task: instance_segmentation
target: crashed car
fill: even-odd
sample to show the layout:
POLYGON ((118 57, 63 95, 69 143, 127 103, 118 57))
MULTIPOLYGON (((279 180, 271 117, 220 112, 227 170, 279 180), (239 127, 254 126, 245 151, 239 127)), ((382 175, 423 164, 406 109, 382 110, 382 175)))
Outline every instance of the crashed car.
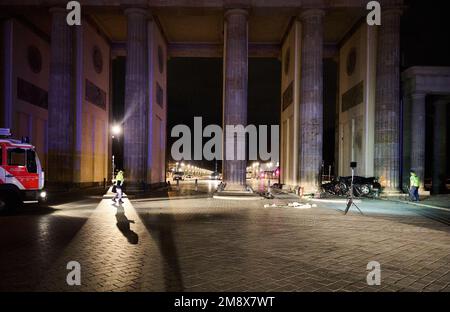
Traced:
MULTIPOLYGON (((378 197, 381 191, 381 186, 376 177, 372 177, 366 178, 367 177, 354 176, 353 181, 353 195, 356 197, 378 197)), ((349 196, 350 194, 351 183, 352 177, 338 177, 334 179, 330 182, 322 185, 323 191, 327 193, 332 195, 343 196, 349 196)))

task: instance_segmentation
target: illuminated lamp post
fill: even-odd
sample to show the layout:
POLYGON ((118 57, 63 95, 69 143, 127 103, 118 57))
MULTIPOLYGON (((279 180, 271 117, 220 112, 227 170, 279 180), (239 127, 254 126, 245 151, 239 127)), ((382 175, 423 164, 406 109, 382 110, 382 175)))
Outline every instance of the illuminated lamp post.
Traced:
MULTIPOLYGON (((112 141, 113 143, 115 138, 117 138, 117 141, 119 141, 119 137, 122 132, 122 128, 120 125, 116 124, 111 127, 111 131, 112 137, 111 135, 112 141)), ((112 155, 112 179, 116 178, 115 177, 114 172, 115 174, 115 155, 112 155)))

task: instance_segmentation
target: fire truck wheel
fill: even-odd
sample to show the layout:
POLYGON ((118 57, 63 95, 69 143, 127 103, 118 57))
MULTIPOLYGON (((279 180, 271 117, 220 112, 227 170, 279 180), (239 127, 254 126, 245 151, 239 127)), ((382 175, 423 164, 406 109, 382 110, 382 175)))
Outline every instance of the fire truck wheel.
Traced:
POLYGON ((9 212, 13 211, 20 206, 21 201, 18 197, 10 194, 6 194, 2 193, 1 195, 0 193, 0 214, 9 212))
POLYGON ((0 195, 0 213, 2 213, 6 211, 7 210, 6 201, 6 200, 3 195, 0 195))

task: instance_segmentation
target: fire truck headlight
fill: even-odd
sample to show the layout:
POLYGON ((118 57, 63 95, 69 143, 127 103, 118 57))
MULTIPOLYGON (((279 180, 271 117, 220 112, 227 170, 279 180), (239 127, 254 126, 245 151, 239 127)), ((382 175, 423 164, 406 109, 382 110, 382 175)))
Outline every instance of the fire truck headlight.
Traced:
POLYGON ((39 195, 41 199, 45 199, 47 196, 47 195, 46 191, 42 191, 42 193, 41 191, 39 195))

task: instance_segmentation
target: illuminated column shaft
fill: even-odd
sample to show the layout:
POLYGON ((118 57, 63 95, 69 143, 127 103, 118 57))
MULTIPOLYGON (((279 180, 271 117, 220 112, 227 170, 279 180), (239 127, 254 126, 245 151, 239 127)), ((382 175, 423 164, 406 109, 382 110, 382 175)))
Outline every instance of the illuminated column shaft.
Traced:
POLYGON ((412 95, 412 100, 411 129, 411 169, 415 170, 421 182, 420 189, 423 190, 424 183, 425 161, 425 141, 426 135, 425 131, 426 127, 425 111, 425 102, 426 94, 422 93, 417 93, 412 95))
POLYGON ((148 80, 147 61, 148 57, 147 34, 147 10, 136 8, 130 8, 125 10, 127 18, 127 53, 126 66, 125 89, 124 143, 124 162, 125 176, 128 186, 139 189, 145 185, 147 178, 147 163, 148 151, 147 144, 148 127, 147 112, 148 104, 147 100, 148 86, 148 80))
POLYGON ((224 99, 223 112, 224 136, 223 153, 224 157, 223 164, 223 180, 227 185, 227 190, 244 190, 246 182, 246 160, 238 160, 238 155, 245 155, 245 136, 227 137, 226 125, 230 125, 234 126, 241 125, 246 126, 247 122, 247 95, 248 73, 248 41, 247 18, 247 11, 240 9, 230 9, 225 14, 225 37, 224 60, 224 99), (226 159, 227 153, 230 149, 234 150, 234 159, 226 159))
POLYGON ((300 127, 299 143, 300 149, 299 170, 300 184, 303 188, 305 192, 316 192, 319 188, 319 177, 322 160, 323 136, 323 27, 323 11, 310 9, 303 12, 300 17, 302 24, 301 70, 300 105, 300 127))
POLYGON ((50 183, 69 183, 73 182, 74 164, 74 101, 73 71, 74 67, 73 46, 73 27, 69 26, 66 21, 67 11, 62 8, 52 8, 50 11, 52 16, 51 37, 51 50, 49 84, 48 113, 49 126, 48 131, 48 162, 49 166, 48 171, 48 179, 50 183))
POLYGON ((446 160, 447 142, 447 112, 446 108, 449 101, 448 100, 437 100, 434 104, 434 119, 433 126, 434 124, 433 147, 433 176, 432 183, 433 193, 437 194, 445 190, 446 169, 448 165, 446 160))
POLYGON ((377 69, 376 90, 375 119, 375 144, 374 167, 375 174, 380 180, 387 192, 398 192, 400 184, 400 71, 400 20, 401 10, 390 9, 382 12, 382 25, 379 26, 378 35, 377 69))

